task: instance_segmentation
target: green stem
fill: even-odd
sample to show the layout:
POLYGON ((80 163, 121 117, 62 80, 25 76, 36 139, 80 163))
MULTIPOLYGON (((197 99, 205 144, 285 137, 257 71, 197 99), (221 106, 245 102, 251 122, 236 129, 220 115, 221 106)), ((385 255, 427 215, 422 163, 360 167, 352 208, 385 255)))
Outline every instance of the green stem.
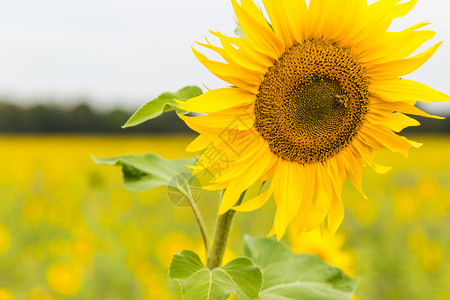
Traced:
POLYGON ((208 256, 208 241, 206 227, 205 223, 203 219, 200 211, 194 200, 190 197, 188 197, 189 201, 191 207, 199 227, 202 237, 205 250, 206 256, 208 256))
MULTIPOLYGON (((233 218, 236 211, 231 209, 223 214, 217 217, 211 248, 207 256, 207 267, 211 270, 217 267, 221 266, 226 247, 233 218)), ((241 195, 236 205, 241 204, 245 196, 246 192, 245 190, 241 195)))

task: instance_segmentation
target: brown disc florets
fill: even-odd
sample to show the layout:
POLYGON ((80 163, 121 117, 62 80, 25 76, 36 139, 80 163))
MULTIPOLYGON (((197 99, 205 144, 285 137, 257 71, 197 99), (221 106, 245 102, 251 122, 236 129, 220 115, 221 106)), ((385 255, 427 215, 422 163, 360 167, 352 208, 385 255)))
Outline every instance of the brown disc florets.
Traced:
POLYGON ((273 153, 286 160, 303 164, 323 162, 334 156, 346 147, 356 135, 360 128, 367 112, 369 97, 368 87, 369 83, 362 67, 348 49, 342 47, 331 41, 323 39, 311 39, 292 46, 269 68, 259 88, 255 105, 255 125, 259 133, 268 143, 273 153))

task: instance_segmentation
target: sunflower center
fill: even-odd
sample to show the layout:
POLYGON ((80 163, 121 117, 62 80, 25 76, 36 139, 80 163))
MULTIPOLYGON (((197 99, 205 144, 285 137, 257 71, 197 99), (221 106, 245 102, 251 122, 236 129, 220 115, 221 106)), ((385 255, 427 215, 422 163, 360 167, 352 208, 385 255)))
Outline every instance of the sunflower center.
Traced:
POLYGON ((348 49, 340 47, 336 43, 322 39, 312 39, 292 46, 269 68, 259 88, 255 105, 255 126, 260 134, 268 143, 273 153, 286 160, 303 164, 323 162, 336 155, 348 145, 356 135, 360 128, 367 112, 369 97, 368 87, 369 83, 362 67, 348 49))

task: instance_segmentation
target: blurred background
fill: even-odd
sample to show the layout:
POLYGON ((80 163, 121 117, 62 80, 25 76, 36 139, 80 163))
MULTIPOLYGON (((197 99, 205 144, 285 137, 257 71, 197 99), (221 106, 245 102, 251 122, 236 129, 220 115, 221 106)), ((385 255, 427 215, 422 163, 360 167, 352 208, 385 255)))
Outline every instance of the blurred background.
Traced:
MULTIPOLYGON (((189 209, 176 206, 168 200, 166 188, 159 188, 147 192, 133 193, 122 188, 120 168, 95 165, 90 156, 104 157, 132 153, 154 152, 168 159, 190 156, 183 150, 195 136, 172 112, 132 129, 119 128, 140 105, 166 91, 175 91, 186 85, 198 85, 204 90, 224 85, 197 62, 190 49, 194 42, 203 40, 209 29, 233 34, 235 23, 230 1, 80 0, 0 1, 0 166, 0 299, 178 299, 178 286, 168 281, 167 269, 173 254, 186 248, 199 252, 203 251, 199 233, 189 209)), ((357 299, 450 299, 450 128, 450 119, 434 120, 418 118, 423 126, 402 131, 408 138, 424 143, 423 148, 411 150, 408 159, 389 153, 379 154, 377 161, 395 168, 387 174, 379 175, 368 169, 364 171, 363 187, 369 199, 365 200, 353 187, 346 185, 344 191, 346 218, 338 233, 331 238, 321 239, 316 231, 300 238, 289 235, 284 239, 299 253, 314 253, 361 280, 357 299)), ((445 42, 434 56, 420 69, 408 77, 450 94, 450 20, 447 15, 450 4, 443 0, 421 0, 409 15, 393 24, 391 30, 398 30, 429 19, 437 35, 424 49, 441 40, 445 42)), ((242 239, 244 234, 263 236, 271 229, 275 205, 271 202, 257 212, 237 214, 226 260, 243 254, 242 239)), ((217 208, 217 193, 203 192, 198 202, 211 233, 217 208)), ((418 104, 428 112, 450 117, 450 103, 418 104)))

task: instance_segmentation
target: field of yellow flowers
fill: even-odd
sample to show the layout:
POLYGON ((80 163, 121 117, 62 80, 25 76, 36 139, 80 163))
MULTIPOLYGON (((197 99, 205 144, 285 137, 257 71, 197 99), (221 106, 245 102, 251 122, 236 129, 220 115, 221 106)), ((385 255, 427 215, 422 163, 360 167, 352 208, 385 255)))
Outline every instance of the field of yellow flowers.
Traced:
MULTIPOLYGON (((154 152, 168 159, 188 156, 183 150, 193 137, 186 136, 171 137, 159 136, 1 136, 0 141, 0 300, 24 299, 31 300, 74 299, 131 299, 179 299, 177 285, 168 281, 167 271, 172 255, 184 249, 202 252, 201 239, 190 209, 176 206, 169 201, 166 188, 136 193, 125 190, 121 183, 120 168, 95 165, 90 156, 104 157, 133 153, 154 152)), ((297 253, 313 253, 361 280, 357 291, 358 299, 380 299, 439 300, 450 299, 450 137, 412 137, 425 144, 422 148, 411 150, 409 159, 392 154, 382 153, 377 160, 395 168, 385 175, 378 175, 368 168, 364 172, 363 188, 370 199, 366 200, 347 183, 343 195, 347 216, 336 236, 321 239, 319 233, 315 232, 299 238, 290 235, 285 239, 297 253)), ((257 212, 239 213, 231 235, 231 246, 225 260, 243 254, 241 237, 245 234, 266 235, 272 225, 274 203, 269 203, 257 212)), ((217 194, 203 191, 198 203, 211 230, 217 208, 217 194)))

